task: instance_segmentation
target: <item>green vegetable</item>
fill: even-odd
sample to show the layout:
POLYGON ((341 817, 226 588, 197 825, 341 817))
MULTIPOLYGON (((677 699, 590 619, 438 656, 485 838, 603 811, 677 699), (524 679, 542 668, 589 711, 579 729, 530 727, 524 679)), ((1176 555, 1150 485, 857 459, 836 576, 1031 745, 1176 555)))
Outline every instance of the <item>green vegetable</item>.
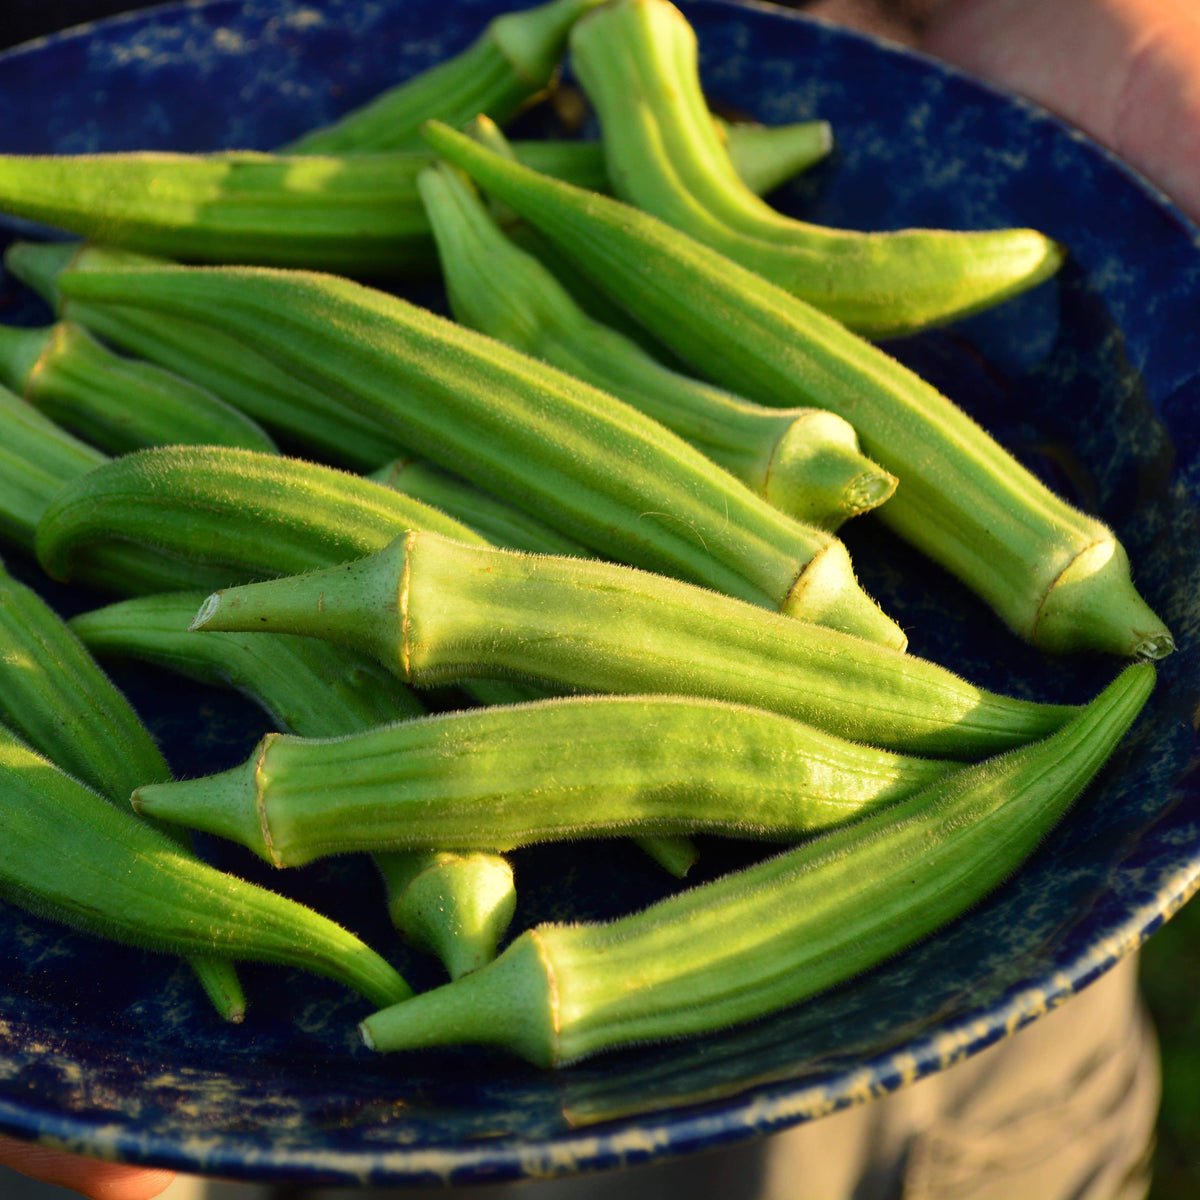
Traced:
POLYGON ((1076 711, 1066 706, 1037 704, 987 693, 933 663, 674 580, 614 564, 469 546, 431 533, 409 533, 374 555, 327 570, 231 589, 208 598, 192 625, 200 631, 251 630, 303 633, 355 646, 419 687, 471 677, 518 678, 586 692, 671 693, 725 700, 785 714, 844 737, 910 753, 963 758, 976 758, 1052 733, 1076 711))
POLYGON ((348 404, 399 432, 421 455, 538 516, 599 554, 674 574, 788 613, 899 646, 905 635, 858 586, 845 547, 832 536, 786 518, 665 428, 606 394, 494 341, 394 297, 335 277, 298 272, 171 266, 84 272, 58 279, 64 295, 154 306, 247 340, 291 370, 310 374, 341 390, 348 404))
POLYGON ((1029 473, 953 403, 902 365, 796 298, 654 218, 612 200, 537 176, 450 129, 430 124, 426 135, 437 150, 547 234, 673 350, 707 376, 763 403, 784 407, 811 404, 836 412, 853 424, 865 452, 899 479, 897 493, 879 511, 879 519, 973 588, 1020 635, 1049 651, 1095 650, 1154 659, 1172 652, 1172 635, 1135 591, 1125 551, 1105 524, 1067 505, 1029 473))
POLYGON ((276 447, 268 435, 253 421, 206 390, 159 367, 119 356, 108 350, 79 325, 61 321, 53 326, 29 329, 0 325, 0 380, 64 428, 110 452, 118 453, 143 446, 171 443, 198 443, 230 445, 268 452, 276 447))
POLYGON ((707 832, 773 840, 796 840, 901 798, 949 772, 949 764, 863 747, 762 710, 687 697, 584 697, 442 714, 335 739, 307 740, 268 733, 244 765, 204 778, 140 786, 132 797, 136 811, 234 840, 275 866, 300 866, 325 855, 361 851, 422 848, 509 850, 528 843, 617 834, 707 832))
POLYGON ((169 838, 114 806, 30 750, 10 733, 0 728, 0 827, 0 895, 7 901, 91 933, 154 950, 202 958, 208 956, 260 960, 298 967, 336 979, 378 1005, 393 1003, 412 993, 401 978, 386 962, 350 933, 301 905, 184 856, 169 838))
POLYGON ((898 336, 973 313, 1028 289, 1052 275, 1063 262, 1063 248, 1031 228, 988 231, 907 230, 881 233, 852 233, 794 220, 775 210, 744 186, 712 125, 700 84, 695 34, 683 15, 667 0, 617 0, 590 13, 574 27, 570 40, 572 64, 600 119, 609 177, 616 195, 684 231, 863 334, 875 337, 898 336))
POLYGON ((607 391, 669 427, 780 510, 804 522, 829 529, 884 502, 895 491, 896 480, 861 454, 853 428, 841 418, 819 409, 769 410, 664 367, 628 337, 589 318, 544 266, 505 238, 469 185, 451 168, 425 170, 418 181, 438 244, 452 310, 459 321, 607 391))
POLYGON ((626 1044, 697 1035, 746 1021, 800 1001, 860 973, 928 935, 974 905, 1020 867, 1092 779, 1139 713, 1154 683, 1154 667, 1141 664, 1130 667, 1072 722, 1047 739, 951 775, 908 798, 761 864, 667 899, 640 913, 607 924, 539 925, 521 935, 491 964, 472 975, 370 1016, 360 1026, 367 1045, 382 1051, 464 1042, 493 1044, 544 1067, 563 1064, 626 1044))

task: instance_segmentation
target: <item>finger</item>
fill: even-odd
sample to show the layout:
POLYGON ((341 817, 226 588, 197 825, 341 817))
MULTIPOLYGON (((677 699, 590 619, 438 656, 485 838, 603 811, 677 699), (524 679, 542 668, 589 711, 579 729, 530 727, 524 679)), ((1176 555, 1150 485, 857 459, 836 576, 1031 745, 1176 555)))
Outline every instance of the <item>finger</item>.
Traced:
POLYGON ((962 0, 946 5, 933 20, 922 41, 921 48, 996 84, 1031 98, 1090 133, 1167 192, 1186 213, 1200 221, 1200 16, 1187 0, 997 0, 962 0))
POLYGON ((68 1188, 92 1200, 148 1200, 159 1195, 173 1181, 174 1175, 171 1171, 98 1161, 48 1148, 32 1142, 23 1142, 0 1135, 0 1163, 34 1179, 68 1188))

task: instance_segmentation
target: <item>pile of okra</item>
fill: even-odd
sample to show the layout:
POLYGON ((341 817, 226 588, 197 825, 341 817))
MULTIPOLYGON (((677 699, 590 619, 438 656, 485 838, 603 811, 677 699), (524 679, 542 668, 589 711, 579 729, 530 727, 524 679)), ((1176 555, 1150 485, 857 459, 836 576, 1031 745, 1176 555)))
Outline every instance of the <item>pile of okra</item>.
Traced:
POLYGON ((378 1051, 456 1043, 488 1043, 548 1067, 637 1041, 700 1035, 798 1003, 930 935, 1011 876, 1093 779, 1142 708, 1173 638, 1135 589, 1127 555, 1108 527, 1055 495, 947 398, 874 344, 996 306, 1053 276, 1068 250, 1034 229, 868 233, 820 227, 783 214, 762 197, 829 151, 831 131, 820 119, 771 129, 718 120, 702 88, 694 30, 668 0, 556 0, 493 19, 463 52, 275 152, 0 157, 0 209, 75 236, 12 243, 5 267, 51 305, 53 324, 0 328, 0 530, 14 555, 34 556, 49 577, 108 591, 113 602, 63 622, 28 586, 2 576, 0 897, 104 937, 187 958, 221 1018, 242 1018, 239 959, 285 964, 334 978, 366 999, 361 1038, 378 1051), (1113 681, 1087 704, 1054 704, 993 693, 907 651, 905 633, 862 587, 838 529, 849 520, 879 522, 976 593, 1008 628, 1046 653, 1109 655, 1113 681), (374 857, 398 937, 440 959, 451 981, 415 996, 385 955, 312 909, 211 866, 190 850, 190 830, 232 840, 280 869, 351 851, 374 857), (616 920, 509 930, 518 886, 507 852, 529 843, 616 837, 680 880, 664 901, 616 920), (97 664, 107 658, 144 661, 252 696, 274 725, 242 766, 178 780, 139 717, 97 664), (565 57, 596 121, 598 139, 509 140, 502 128, 554 89, 565 57), (699 833, 763 842, 756 865, 689 887, 699 833), (453 319, 420 308, 370 281, 441 274, 453 319))

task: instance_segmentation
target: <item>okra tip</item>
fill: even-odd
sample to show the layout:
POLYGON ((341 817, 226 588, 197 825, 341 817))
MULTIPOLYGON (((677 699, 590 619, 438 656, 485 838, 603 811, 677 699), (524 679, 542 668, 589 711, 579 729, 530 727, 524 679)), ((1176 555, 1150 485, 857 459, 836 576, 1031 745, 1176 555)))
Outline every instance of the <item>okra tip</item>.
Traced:
POLYGON ((1132 581, 1129 561, 1125 550, 1114 537, 1098 539, 1074 557, 1046 591, 1036 615, 1032 639, 1044 650, 1059 653, 1093 650, 1152 661, 1159 660, 1174 652, 1175 644, 1172 634, 1139 594, 1132 581))

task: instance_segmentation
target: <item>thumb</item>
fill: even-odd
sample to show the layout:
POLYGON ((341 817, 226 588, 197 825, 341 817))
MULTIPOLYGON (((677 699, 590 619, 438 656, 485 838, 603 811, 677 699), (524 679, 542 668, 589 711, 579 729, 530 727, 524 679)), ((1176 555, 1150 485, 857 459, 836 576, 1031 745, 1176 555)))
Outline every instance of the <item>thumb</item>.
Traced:
POLYGON ((88 1159, 31 1142, 24 1142, 0 1135, 0 1164, 37 1180, 70 1189, 91 1200, 148 1200, 159 1195, 174 1180, 173 1172, 88 1159))

